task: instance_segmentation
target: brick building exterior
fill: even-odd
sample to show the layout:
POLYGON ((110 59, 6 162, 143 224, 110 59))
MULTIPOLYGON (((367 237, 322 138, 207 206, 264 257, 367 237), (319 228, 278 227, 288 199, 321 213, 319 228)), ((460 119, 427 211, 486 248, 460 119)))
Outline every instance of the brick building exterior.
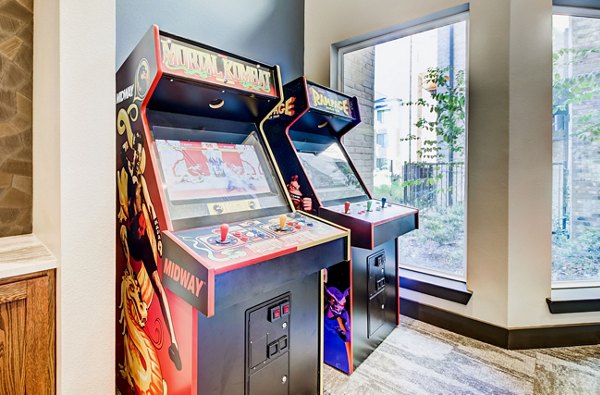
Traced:
POLYGON ((375 161, 374 154, 374 123, 373 116, 375 71, 374 67, 375 57, 375 47, 368 47, 344 55, 343 92, 347 94, 358 98, 362 122, 345 136, 343 142, 357 168, 370 190, 373 190, 373 174, 375 161))
MULTIPOLYGON (((571 183, 569 187, 571 198, 571 230, 575 236, 589 226, 600 230, 600 135, 592 139, 583 139, 572 135, 571 142, 570 163, 571 183)), ((594 48, 600 51, 600 24, 598 20, 587 18, 571 18, 572 23, 571 44, 574 48, 594 48)), ((571 134, 576 134, 582 129, 582 115, 597 112, 596 122, 600 122, 600 95, 596 95, 593 99, 571 105, 570 113, 571 134)), ((574 64, 572 70, 572 75, 581 75, 600 71, 600 52, 592 53, 582 62, 574 64)))

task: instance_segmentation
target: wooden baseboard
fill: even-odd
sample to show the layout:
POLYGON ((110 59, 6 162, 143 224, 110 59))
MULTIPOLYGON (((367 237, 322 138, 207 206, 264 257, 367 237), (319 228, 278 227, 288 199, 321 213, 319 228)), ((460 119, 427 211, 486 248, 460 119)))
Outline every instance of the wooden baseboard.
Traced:
POLYGON ((508 329, 479 321, 437 308, 406 299, 400 298, 400 308, 401 314, 453 332, 503 348, 510 349, 520 349, 543 348, 575 346, 600 344, 600 324, 585 324, 519 329, 508 329))

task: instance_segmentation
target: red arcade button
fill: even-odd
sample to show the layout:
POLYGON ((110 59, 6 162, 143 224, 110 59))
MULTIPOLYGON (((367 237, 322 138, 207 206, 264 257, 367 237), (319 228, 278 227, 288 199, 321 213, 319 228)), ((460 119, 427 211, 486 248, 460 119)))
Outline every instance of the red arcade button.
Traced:
POLYGON ((270 321, 272 322, 281 318, 281 307, 279 306, 277 306, 270 309, 270 321))

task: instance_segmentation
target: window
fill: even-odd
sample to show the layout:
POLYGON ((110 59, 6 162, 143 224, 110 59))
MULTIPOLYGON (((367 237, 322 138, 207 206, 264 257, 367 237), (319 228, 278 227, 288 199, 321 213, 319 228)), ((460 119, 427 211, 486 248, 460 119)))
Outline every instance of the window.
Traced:
POLYGON ((566 286, 575 282, 575 286, 588 286, 592 283, 600 284, 600 12, 585 12, 586 16, 574 16, 557 9, 558 13, 553 16, 553 118, 552 141, 553 158, 552 211, 553 226, 552 233, 552 277, 554 287, 566 286))
POLYGON ((386 113, 390 111, 389 109, 377 109, 376 112, 377 123, 385 123, 385 118, 386 113))
POLYGON ((465 236, 466 92, 467 36, 467 12, 403 30, 338 49, 340 83, 346 93, 359 97, 363 124, 345 136, 345 146, 363 148, 373 143, 373 149, 368 154, 365 149, 349 150, 376 198, 385 197, 399 203, 420 208, 420 229, 399 238, 400 263, 403 267, 461 280, 466 279, 465 236))

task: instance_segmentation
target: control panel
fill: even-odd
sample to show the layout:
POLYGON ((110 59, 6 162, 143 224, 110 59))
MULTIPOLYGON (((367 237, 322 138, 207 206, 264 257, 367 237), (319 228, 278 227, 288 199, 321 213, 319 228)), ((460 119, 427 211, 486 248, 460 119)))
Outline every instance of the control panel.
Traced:
POLYGON ((173 232, 173 238, 183 245, 191 252, 198 255, 203 264, 218 271, 232 265, 257 259, 267 254, 272 255, 278 255, 295 250, 305 245, 312 245, 316 242, 345 236, 346 231, 329 225, 297 212, 272 216, 209 227, 205 227, 173 232))
POLYGON ((367 215, 367 213, 378 212, 383 209, 392 207, 392 205, 387 203, 387 199, 383 197, 380 201, 374 200, 369 200, 352 204, 350 202, 346 202, 342 205, 330 207, 329 208, 335 211, 338 211, 345 214, 367 215))
POLYGON ((353 203, 347 202, 346 203, 323 207, 327 210, 337 214, 341 214, 345 216, 367 222, 368 223, 377 224, 415 214, 416 210, 410 207, 387 202, 385 197, 380 200, 369 200, 353 203))
POLYGON ((287 395, 289 387, 289 361, 291 302, 291 297, 288 293, 254 307, 246 311, 246 322, 247 326, 246 333, 246 395, 277 394, 287 395))

